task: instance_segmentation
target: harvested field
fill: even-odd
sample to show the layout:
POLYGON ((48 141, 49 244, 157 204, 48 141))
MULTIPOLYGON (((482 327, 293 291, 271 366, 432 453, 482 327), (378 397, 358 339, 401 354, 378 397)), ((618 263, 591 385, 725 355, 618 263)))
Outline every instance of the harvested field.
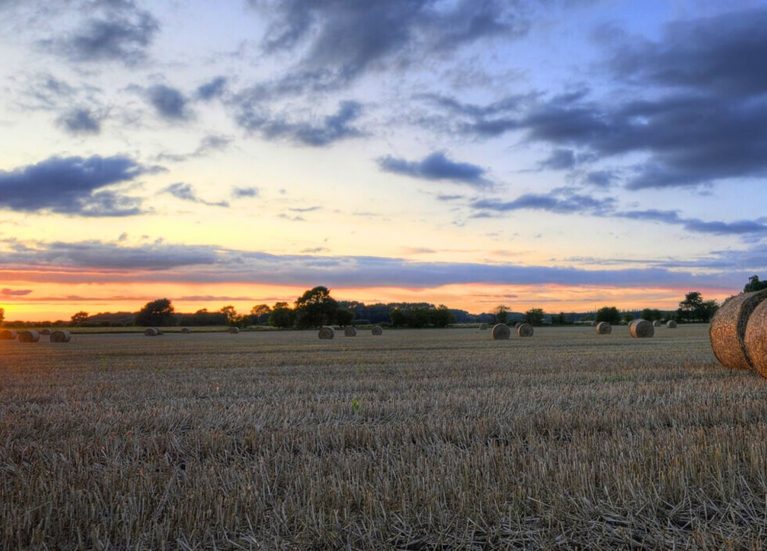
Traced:
POLYGON ((325 548, 539 547, 759 548, 767 532, 767 381, 747 371, 720 368, 710 349, 707 326, 682 326, 649 339, 632 339, 626 330, 598 336, 592 328, 536 328, 535 338, 494 341, 474 329, 387 331, 377 338, 363 331, 354 339, 318 340, 316 331, 201 335, 194 339, 170 333, 156 340, 136 335, 78 335, 69 346, 0 341, 0 548, 325 548))

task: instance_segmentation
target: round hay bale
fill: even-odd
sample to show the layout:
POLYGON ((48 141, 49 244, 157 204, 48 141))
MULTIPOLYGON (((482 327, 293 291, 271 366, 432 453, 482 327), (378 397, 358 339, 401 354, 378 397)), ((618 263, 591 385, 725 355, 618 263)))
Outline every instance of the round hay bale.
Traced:
POLYGON ((674 329, 677 328, 677 322, 673 320, 670 320, 666 322, 666 327, 670 329, 674 329))
POLYGON ((351 326, 348 326, 344 328, 344 333, 346 337, 355 337, 357 334, 356 328, 355 328, 351 326))
POLYGON ((731 369, 746 369, 754 367, 746 350, 744 339, 750 317, 754 311, 767 297, 767 289, 750 293, 743 293, 729 299, 718 309, 711 322, 709 330, 709 336, 714 354, 722 365, 731 369))
POLYGON ((660 320, 656 320, 654 321, 653 322, 653 327, 660 327, 662 326, 662 322, 660 320))
POLYGON ((50 335, 50 342, 55 343, 67 343, 71 341, 71 332, 64 330, 55 330, 50 335))
POLYGON ((377 325, 373 327, 371 331, 372 335, 377 336, 381 336, 383 333, 383 328, 380 326, 377 325))
POLYGON ((320 339, 333 339, 335 334, 335 333, 332 327, 327 326, 323 326, 319 331, 318 335, 320 339))
MULTIPOLYGON (((598 325, 598 322, 596 320, 592 320, 590 324, 592 327, 596 327, 598 325)), ((604 322, 599 322, 599 323, 603 323, 604 322)))
POLYGON ((514 323, 513 326, 515 330, 522 324, 525 322, 519 321, 518 321, 514 323))
POLYGON ((37 343, 40 339, 40 335, 38 331, 32 330, 25 330, 18 333, 18 338, 19 342, 30 343, 37 343))
POLYGON ((747 357, 755 371, 763 377, 767 378, 767 299, 755 308, 748 320, 743 340, 747 357))
POLYGON ((17 338, 17 334, 15 331, 11 330, 4 330, 0 331, 0 340, 14 340, 17 338))
POLYGON ((51 330, 47 328, 46 328, 39 331, 40 335, 48 336, 51 335, 51 330))
POLYGON ((190 328, 186 327, 185 327, 181 329, 181 333, 187 334, 192 332, 191 331, 190 328))
POLYGON ((144 335, 150 337, 155 337, 160 335, 161 333, 159 329, 154 327, 145 328, 144 335))
POLYGON ((652 323, 646 320, 642 319, 637 319, 632 321, 629 325, 629 332, 632 337, 637 338, 649 338, 654 336, 654 327, 652 323))
POLYGON ((611 334, 612 326, 607 322, 602 321, 595 326, 595 330, 598 335, 602 335, 611 334))
POLYGON ((240 333, 240 329, 238 327, 234 326, 227 328, 227 332, 231 334, 238 334, 240 333))
POLYGON ((488 329, 488 324, 486 323, 481 323, 479 329, 483 331, 488 329))
POLYGON ((493 326, 492 331, 492 336, 493 340, 506 340, 510 338, 511 334, 511 329, 506 324, 500 323, 493 326))
POLYGON ((516 332, 519 337, 532 337, 534 333, 534 329, 533 326, 527 323, 522 323, 516 328, 516 332))

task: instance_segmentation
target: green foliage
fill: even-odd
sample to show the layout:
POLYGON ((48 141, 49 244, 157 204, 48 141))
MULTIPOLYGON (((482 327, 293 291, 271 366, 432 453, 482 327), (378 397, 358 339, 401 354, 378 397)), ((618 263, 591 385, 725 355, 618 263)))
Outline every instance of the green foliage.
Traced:
POLYGON ((361 407, 361 403, 359 399, 355 398, 351 401, 352 412, 356 414, 360 412, 361 407))
POLYGON ((709 322, 718 308, 718 303, 714 300, 704 301, 701 293, 696 291, 692 291, 687 293, 684 300, 679 303, 679 308, 677 311, 677 317, 679 321, 686 322, 709 322))
POLYGON ((220 309, 220 313, 224 314, 228 325, 237 325, 240 318, 234 306, 230 305, 226 305, 220 309))
POLYGON ((287 303, 283 302, 278 302, 272 308, 269 319, 269 324, 275 327, 284 328, 292 327, 295 321, 295 311, 289 307, 287 303))
POLYGON ((436 308, 432 305, 426 304, 416 304, 414 305, 403 305, 394 309, 391 313, 391 319, 392 325, 399 327, 422 328, 431 326, 436 327, 447 327, 453 320, 453 314, 444 304, 436 308))
POLYGON ((640 316, 643 319, 650 321, 661 320, 664 316, 662 312, 658 309, 645 308, 641 311, 640 316))
POLYGON ((338 309, 338 303, 330 295, 330 290, 323 286, 317 286, 307 291, 295 301, 296 319, 296 325, 301 328, 318 327, 335 323, 338 309))
POLYGON ((749 281, 744 287, 744 292, 753 292, 761 290, 767 288, 767 281, 760 281, 758 274, 753 276, 749 277, 749 281))
POLYGON ((525 313, 525 322, 533 326, 539 326, 543 324, 544 316, 544 311, 539 308, 532 308, 525 313))
POLYGON ((598 322, 606 322, 612 325, 616 325, 621 323, 621 315, 619 311, 616 307, 612 306, 604 306, 597 311, 595 321, 598 322))
POLYGON ((495 319, 496 323, 507 323, 509 318, 509 308, 504 305, 500 305, 496 308, 495 312, 495 319))
POLYGON ((336 312, 336 321, 339 325, 344 326, 351 325, 354 318, 354 314, 352 311, 345 309, 338 309, 336 312))
POLYGON ((175 322, 174 307, 169 299, 163 298, 148 303, 140 310, 135 319, 136 324, 142 326, 162 326, 173 325, 175 322))
POLYGON ((71 316, 70 320, 72 326, 79 326, 83 324, 89 317, 88 312, 80 311, 71 316))

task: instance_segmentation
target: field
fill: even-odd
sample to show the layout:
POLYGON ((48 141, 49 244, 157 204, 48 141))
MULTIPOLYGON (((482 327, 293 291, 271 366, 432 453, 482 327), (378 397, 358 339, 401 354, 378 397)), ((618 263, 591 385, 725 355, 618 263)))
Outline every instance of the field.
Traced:
POLYGON ((767 382, 747 372, 731 372, 715 364, 703 325, 657 330, 655 339, 631 340, 622 326, 607 336, 596 336, 591 328, 539 328, 533 338, 496 342, 478 329, 390 331, 377 338, 364 331, 358 337, 319 341, 314 332, 172 335, 155 338, 132 335, 77 335, 70 345, 0 343, 0 548, 372 548, 589 547, 761 548, 767 537, 767 382))

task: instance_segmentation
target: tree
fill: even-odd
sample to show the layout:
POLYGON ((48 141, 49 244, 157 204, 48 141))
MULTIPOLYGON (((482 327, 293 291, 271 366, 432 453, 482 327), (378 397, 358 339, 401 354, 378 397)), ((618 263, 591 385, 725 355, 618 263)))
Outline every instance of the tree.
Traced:
POLYGON ((339 325, 344 326, 350 325, 354 319, 354 313, 351 311, 343 308, 336 310, 336 320, 339 325))
POLYGON ((236 325, 240 318, 234 306, 228 305, 221 308, 220 312, 226 316, 227 324, 232 325, 236 325))
POLYGON ((174 307, 169 299, 165 298, 149 302, 139 311, 135 318, 135 324, 143 326, 162 326, 171 325, 175 323, 174 307))
POLYGON ((330 296, 330 290, 323 286, 317 286, 307 291, 295 301, 296 319, 296 323, 298 327, 308 328, 309 327, 317 327, 334 323, 336 320, 338 305, 335 299, 330 296))
POLYGON ((273 307, 269 319, 270 325, 281 328, 286 328, 294 326, 295 317, 295 313, 286 302, 278 302, 273 307))
POLYGON ((663 318, 662 312, 658 309, 645 308, 641 311, 640 316, 641 318, 646 320, 651 321, 659 320, 663 318))
POLYGON ((437 327, 442 328, 446 327, 453 321, 454 317, 451 311, 445 305, 441 305, 435 309, 431 310, 431 324, 437 327))
POLYGON ((509 308, 504 305, 499 305, 495 310, 495 319, 497 323, 502 323, 504 324, 508 322, 509 314, 509 308))
POLYGON ((719 307, 715 300, 704 301, 700 292, 692 291, 686 294, 684 300, 679 303, 679 308, 677 311, 677 316, 680 321, 691 322, 697 321, 704 322, 708 322, 719 307))
POLYGON ((271 313, 271 309, 268 305, 264 304, 259 304, 261 305, 256 305, 251 308, 250 315, 252 323, 263 323, 267 322, 271 313))
POLYGON ((2 324, 5 318, 5 312, 3 308, 0 308, 0 324, 2 324))
POLYGON ((71 316, 70 321, 72 326, 79 326, 83 324, 89 318, 89 314, 84 311, 80 311, 71 316))
POLYGON ((749 281, 744 287, 744 292, 752 292, 761 290, 767 288, 767 281, 760 281, 758 274, 753 276, 749 277, 749 281))
POLYGON ((595 320, 598 324, 598 322, 606 322, 612 325, 617 325, 621 323, 621 316, 619 311, 615 306, 610 307, 606 306, 601 308, 597 311, 595 320))
POLYGON ((544 317, 544 313, 542 309, 538 308, 532 308, 525 313, 525 321, 529 324, 535 326, 539 326, 543 324, 544 317))

